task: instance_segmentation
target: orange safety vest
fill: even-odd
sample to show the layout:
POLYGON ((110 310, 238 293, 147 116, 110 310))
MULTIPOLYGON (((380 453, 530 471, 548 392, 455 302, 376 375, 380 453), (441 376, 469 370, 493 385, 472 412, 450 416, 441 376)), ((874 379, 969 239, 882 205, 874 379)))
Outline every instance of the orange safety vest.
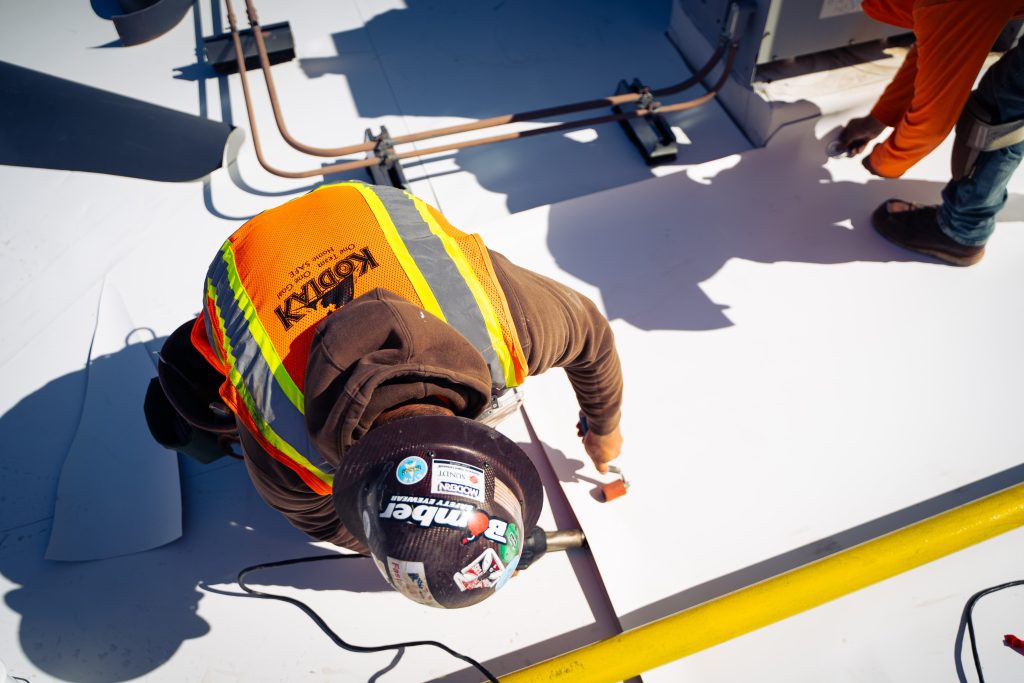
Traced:
POLYGON ((455 230, 437 210, 401 189, 347 182, 322 187, 254 217, 227 239, 207 273, 204 310, 192 331, 193 344, 226 378, 219 393, 269 455, 295 471, 312 490, 324 496, 331 492, 334 469, 312 447, 305 424, 303 391, 308 353, 317 323, 359 295, 377 288, 387 289, 449 323, 475 346, 489 365, 495 394, 519 385, 527 376, 527 364, 504 296, 480 236, 455 230))

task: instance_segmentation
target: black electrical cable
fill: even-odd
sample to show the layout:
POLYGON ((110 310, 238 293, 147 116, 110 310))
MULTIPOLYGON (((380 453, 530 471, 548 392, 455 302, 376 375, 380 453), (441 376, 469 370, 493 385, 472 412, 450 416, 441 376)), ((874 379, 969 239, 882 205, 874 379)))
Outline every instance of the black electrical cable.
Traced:
POLYGON ((360 653, 370 653, 419 646, 431 646, 439 648, 452 656, 468 663, 477 669, 492 683, 498 683, 498 679, 480 663, 468 656, 462 654, 437 641, 429 640, 407 642, 376 646, 361 646, 348 643, 338 636, 314 610, 302 601, 286 596, 257 591, 247 586, 244 581, 245 576, 254 571, 302 563, 326 560, 337 560, 363 558, 368 556, 356 554, 330 554, 297 558, 254 565, 241 570, 238 575, 237 582, 241 589, 251 596, 256 597, 283 601, 294 605, 307 614, 336 645, 348 651, 360 653))
POLYGON ((977 647, 972 617, 973 609, 978 600, 986 595, 1008 588, 1021 585, 1024 585, 1024 580, 1017 580, 987 588, 980 591, 971 596, 965 605, 964 612, 966 624, 970 640, 972 655, 978 676, 979 683, 984 683, 984 679, 977 647))

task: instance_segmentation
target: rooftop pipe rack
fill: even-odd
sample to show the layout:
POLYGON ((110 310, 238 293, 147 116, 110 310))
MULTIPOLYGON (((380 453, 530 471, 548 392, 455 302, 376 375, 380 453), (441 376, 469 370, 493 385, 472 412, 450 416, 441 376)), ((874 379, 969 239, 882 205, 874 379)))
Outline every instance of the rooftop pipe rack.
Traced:
POLYGON ((638 91, 525 112, 501 115, 463 124, 392 137, 383 128, 381 136, 356 144, 333 148, 314 147, 303 143, 292 136, 286 126, 271 72, 269 57, 253 1, 245 0, 246 10, 278 129, 285 141, 296 150, 315 156, 336 157, 359 153, 374 154, 368 158, 342 162, 303 171, 290 171, 277 168, 267 161, 262 151, 249 89, 244 53, 231 0, 225 0, 227 15, 256 155, 259 162, 269 173, 288 178, 305 178, 369 167, 390 167, 400 160, 521 138, 588 127, 614 121, 623 122, 640 117, 648 117, 695 108, 711 100, 723 86, 731 73, 739 45, 737 38, 753 8, 748 2, 732 2, 718 45, 706 64, 691 77, 674 85, 658 89, 640 87, 638 91), (514 123, 526 122, 612 106, 615 113, 465 141, 442 144, 423 149, 398 152, 393 147, 403 144, 514 123), (691 100, 664 106, 653 98, 676 94, 702 82, 718 64, 725 53, 725 66, 719 78, 708 92, 691 100), (621 111, 618 107, 635 103, 636 109, 621 111))

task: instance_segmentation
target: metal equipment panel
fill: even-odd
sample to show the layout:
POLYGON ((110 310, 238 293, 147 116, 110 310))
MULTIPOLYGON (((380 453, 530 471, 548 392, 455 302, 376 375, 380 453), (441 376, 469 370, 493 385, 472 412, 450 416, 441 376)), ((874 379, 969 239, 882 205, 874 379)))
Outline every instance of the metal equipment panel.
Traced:
MULTIPOLYGON (((735 69, 737 77, 744 82, 752 81, 757 65, 852 45, 880 40, 907 31, 874 21, 862 12, 860 0, 750 0, 756 7, 751 20, 741 38, 741 46, 735 69)), ((727 17, 731 0, 675 0, 707 40, 713 44, 717 41, 727 17)))

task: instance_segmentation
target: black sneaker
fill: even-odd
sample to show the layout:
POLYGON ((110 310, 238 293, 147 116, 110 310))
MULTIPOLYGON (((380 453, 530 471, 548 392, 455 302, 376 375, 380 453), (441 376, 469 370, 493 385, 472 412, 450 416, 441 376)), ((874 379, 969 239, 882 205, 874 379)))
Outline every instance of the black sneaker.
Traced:
POLYGON ((928 255, 957 266, 970 266, 981 260, 984 255, 984 246, 971 246, 963 245, 951 239, 939 228, 937 218, 938 206, 924 206, 891 198, 878 207, 872 214, 872 223, 877 232, 891 242, 907 249, 928 255), (889 207, 892 202, 901 202, 909 204, 911 208, 901 212, 890 211, 889 207))

